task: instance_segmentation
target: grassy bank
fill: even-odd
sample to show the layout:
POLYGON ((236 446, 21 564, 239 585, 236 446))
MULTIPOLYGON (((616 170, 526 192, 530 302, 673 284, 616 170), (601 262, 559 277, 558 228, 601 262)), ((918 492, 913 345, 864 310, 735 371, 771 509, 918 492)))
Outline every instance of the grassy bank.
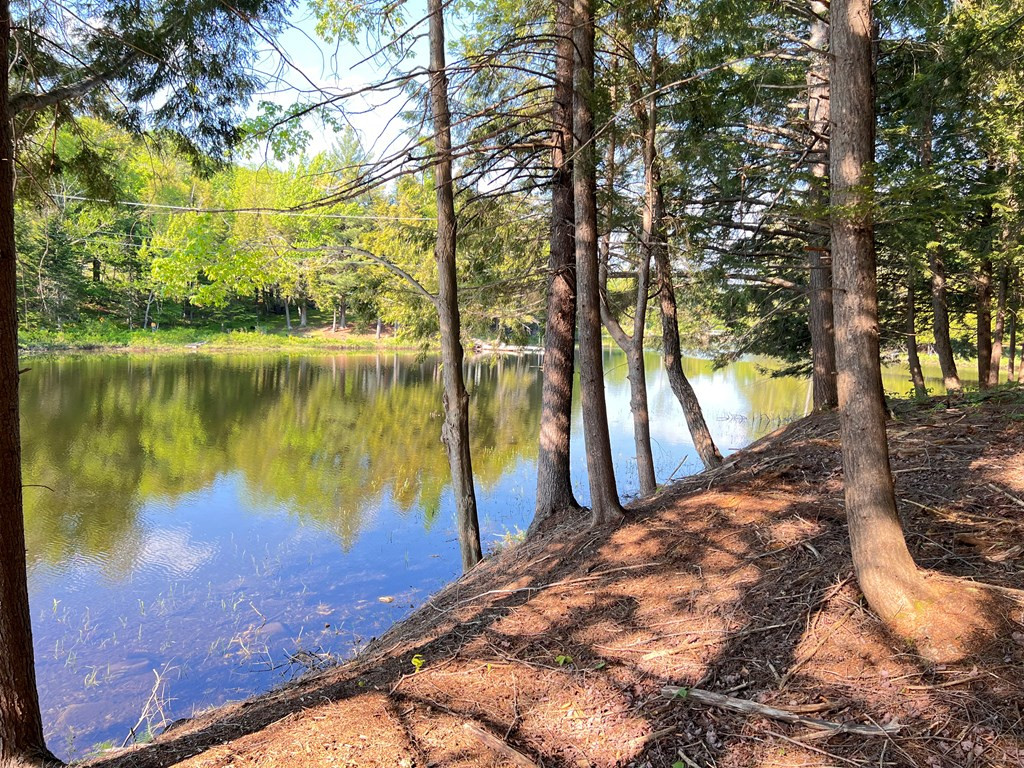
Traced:
POLYGON ((113 324, 95 322, 60 329, 24 329, 19 332, 19 347, 23 354, 31 354, 73 351, 178 351, 200 347, 205 350, 341 350, 422 349, 425 343, 385 333, 378 338, 374 331, 355 328, 332 331, 329 326, 290 330, 273 327, 262 327, 258 330, 224 330, 208 327, 177 327, 155 330, 132 330, 113 324))

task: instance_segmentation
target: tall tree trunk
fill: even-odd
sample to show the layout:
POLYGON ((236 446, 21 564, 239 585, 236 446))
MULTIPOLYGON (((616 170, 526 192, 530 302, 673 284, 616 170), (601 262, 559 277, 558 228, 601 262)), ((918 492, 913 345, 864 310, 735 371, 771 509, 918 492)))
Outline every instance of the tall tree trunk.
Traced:
POLYGON ((383 325, 382 318, 378 316, 376 324, 375 337, 378 341, 381 338, 382 334, 383 325))
POLYGON ((1003 264, 999 271, 997 301, 997 309, 992 340, 991 359, 989 369, 989 377, 988 382, 990 386, 998 385, 1001 363, 1005 324, 1009 269, 1008 265, 1003 264))
MULTIPOLYGON (((17 341, 17 263, 14 228, 14 144, 8 104, 9 94, 8 66, 0 67, 0 650, 0 765, 39 764, 54 757, 46 750, 36 684, 27 579, 22 489, 19 407, 19 375, 17 341)), ((0 2, 0 61, 8 62, 11 25, 9 1, 0 2)))
MULTIPOLYGON (((820 236, 816 236, 808 250, 809 284, 809 325, 812 349, 812 381, 814 410, 833 410, 838 404, 836 373, 832 276, 832 262, 827 231, 827 221, 813 221, 814 228, 823 230, 820 236)), ((824 19, 828 12, 828 5, 820 0, 810 0, 809 5, 812 16, 809 32, 810 64, 807 75, 808 105, 808 126, 812 136, 811 157, 811 201, 815 211, 824 209, 828 194, 829 132, 829 65, 828 61, 829 25, 824 19)))
POLYGON ((290 312, 289 303, 290 303, 289 299, 285 298, 284 301, 284 310, 286 322, 286 327, 288 331, 292 330, 292 326, 290 312))
POLYGON ((946 392, 959 392, 962 388, 952 348, 946 288, 946 279, 944 261, 941 249, 930 249, 929 254, 929 267, 931 274, 931 296, 933 315, 933 334, 946 392))
POLYGON ((428 0, 430 63, 430 98, 437 158, 434 167, 437 207, 437 237, 435 251, 438 274, 437 306, 440 326, 445 419, 442 429, 442 438, 447 450, 456 505, 458 531, 464 571, 472 568, 482 557, 469 439, 469 399, 463 379, 463 354, 457 293, 456 270, 457 223, 454 206, 454 187, 452 175, 452 156, 445 56, 445 40, 442 0, 428 0))
MULTIPOLYGON (((946 390, 950 393, 957 392, 962 388, 952 348, 946 289, 946 278, 942 248, 938 247, 928 251, 931 291, 931 297, 935 345, 946 390)), ((932 146, 934 114, 929 101, 924 117, 920 150, 921 166, 925 169, 931 169, 933 158, 932 146)))
POLYGON ((308 310, 307 301, 304 297, 299 304, 300 318, 300 328, 304 328, 307 327, 308 321, 308 310))
POLYGON ((1008 366, 1007 381, 1011 382, 1015 381, 1015 356, 1017 336, 1017 316, 1016 311, 1011 311, 1008 316, 1009 332, 1008 366))
POLYGON ((1007 382, 1012 382, 1016 381, 1016 357, 1017 327, 1019 307, 1019 274, 1016 267, 1010 273, 1009 288, 1008 311, 1009 339, 1007 382))
POLYGON ((101 261, 97 258, 93 258, 91 266, 92 266, 92 281, 95 283, 101 283, 101 261))
POLYGON ((571 487, 570 466, 570 449, 575 346, 576 292, 572 155, 573 147, 572 107, 573 89, 573 0, 556 0, 556 17, 555 78, 552 117, 553 132, 549 268, 543 368, 542 403, 537 471, 537 490, 534 526, 561 510, 580 508, 571 487))
POLYGON ((909 365, 916 398, 927 398, 927 392, 917 346, 916 323, 916 301, 915 288, 917 271, 912 262, 908 267, 906 311, 906 339, 909 365))
POLYGON ((593 0, 574 0, 575 22, 573 36, 576 54, 575 65, 574 128, 576 155, 573 172, 576 233, 576 260, 578 287, 580 346, 580 372, 585 442, 593 519, 595 525, 613 524, 621 520, 624 513, 618 498, 612 458, 604 387, 597 246, 596 172, 593 110, 595 25, 593 0))
POLYGON ((978 368, 979 388, 986 390, 989 386, 989 373, 992 361, 991 297, 992 293, 991 286, 993 269, 991 259, 987 257, 982 260, 978 273, 976 300, 978 368))
POLYGON ((340 326, 343 330, 347 328, 347 299, 342 295, 340 306, 340 326))
POLYGON ((832 68, 831 198, 832 240, 836 294, 836 338, 839 390, 839 414, 846 507, 854 566, 858 581, 869 604, 886 622, 895 619, 902 611, 913 610, 913 591, 921 579, 906 544, 897 514, 887 443, 879 351, 876 268, 870 193, 865 188, 865 167, 873 162, 874 138, 874 92, 872 78, 872 26, 870 0, 833 0, 831 7, 833 64, 832 68))

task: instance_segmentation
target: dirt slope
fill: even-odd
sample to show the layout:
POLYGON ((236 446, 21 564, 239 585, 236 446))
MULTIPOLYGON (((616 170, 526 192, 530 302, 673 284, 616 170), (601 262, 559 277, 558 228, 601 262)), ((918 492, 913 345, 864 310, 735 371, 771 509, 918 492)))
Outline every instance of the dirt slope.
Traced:
MULTIPOLYGON (((477 567, 349 663, 254 700, 212 711, 161 736, 155 743, 106 756, 91 764, 97 768, 168 766, 212 767, 403 766, 731 766, 1024 766, 1024 617, 1019 603, 993 599, 990 607, 1005 629, 978 645, 977 657, 957 665, 930 667, 907 646, 890 638, 864 605, 852 577, 844 527, 837 427, 833 416, 816 416, 797 422, 732 458, 724 469, 688 479, 633 507, 630 522, 615 530, 588 530, 583 519, 568 521, 477 567), (729 712, 662 695, 665 684, 697 687, 797 710, 830 721, 903 725, 893 739, 822 733, 797 724, 729 712), (424 663, 414 675, 414 655, 424 663)), ((1000 393, 975 405, 938 401, 910 408, 889 426, 897 490, 912 552, 923 567, 1008 587, 1024 588, 1024 398, 1019 391, 1000 393)))

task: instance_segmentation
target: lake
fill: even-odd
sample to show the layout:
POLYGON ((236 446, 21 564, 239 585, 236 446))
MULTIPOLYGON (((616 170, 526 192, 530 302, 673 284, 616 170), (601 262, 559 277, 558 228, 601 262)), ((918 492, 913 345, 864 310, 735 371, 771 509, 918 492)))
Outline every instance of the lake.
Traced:
MULTIPOLYGON (((38 680, 49 745, 62 758, 83 756, 100 743, 116 745, 204 708, 252 695, 349 653, 390 627, 461 571, 445 452, 439 438, 442 420, 440 369, 434 356, 389 353, 329 355, 239 354, 225 355, 89 356, 31 359, 21 381, 27 548, 38 680)), ((539 356, 473 356, 466 365, 471 402, 472 450, 485 551, 506 543, 529 524, 533 509, 541 385, 539 356)), ((806 412, 811 403, 808 380, 768 377, 756 361, 740 361, 716 372, 706 360, 688 359, 685 364, 720 450, 727 454, 806 412)), ((656 353, 647 358, 654 457, 659 483, 700 470, 688 433, 656 353)), ((607 351, 605 361, 611 435, 620 493, 631 497, 637 490, 625 359, 607 351)), ((582 502, 588 498, 577 387, 572 451, 575 493, 582 502)), ((911 388, 905 372, 890 371, 886 388, 904 394, 911 388)), ((928 370, 931 386, 942 386, 935 370, 928 370)))

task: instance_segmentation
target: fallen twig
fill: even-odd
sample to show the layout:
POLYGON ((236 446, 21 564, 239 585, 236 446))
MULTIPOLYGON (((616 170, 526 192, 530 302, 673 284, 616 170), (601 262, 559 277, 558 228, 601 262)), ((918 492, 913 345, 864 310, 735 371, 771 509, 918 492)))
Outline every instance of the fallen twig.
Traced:
POLYGON ((846 733, 870 737, 888 737, 898 732, 901 726, 895 723, 886 725, 867 725, 849 722, 835 723, 803 716, 794 712, 776 708, 746 699, 729 696, 695 688, 689 689, 677 686, 667 686, 661 689, 663 695, 674 698, 682 697, 699 703, 752 715, 757 715, 785 722, 803 725, 812 728, 837 734, 846 733))
POLYGON ((489 748, 501 754, 509 761, 522 768, 540 768, 539 764, 523 753, 517 750, 495 735, 472 723, 467 722, 462 726, 465 732, 489 748))

